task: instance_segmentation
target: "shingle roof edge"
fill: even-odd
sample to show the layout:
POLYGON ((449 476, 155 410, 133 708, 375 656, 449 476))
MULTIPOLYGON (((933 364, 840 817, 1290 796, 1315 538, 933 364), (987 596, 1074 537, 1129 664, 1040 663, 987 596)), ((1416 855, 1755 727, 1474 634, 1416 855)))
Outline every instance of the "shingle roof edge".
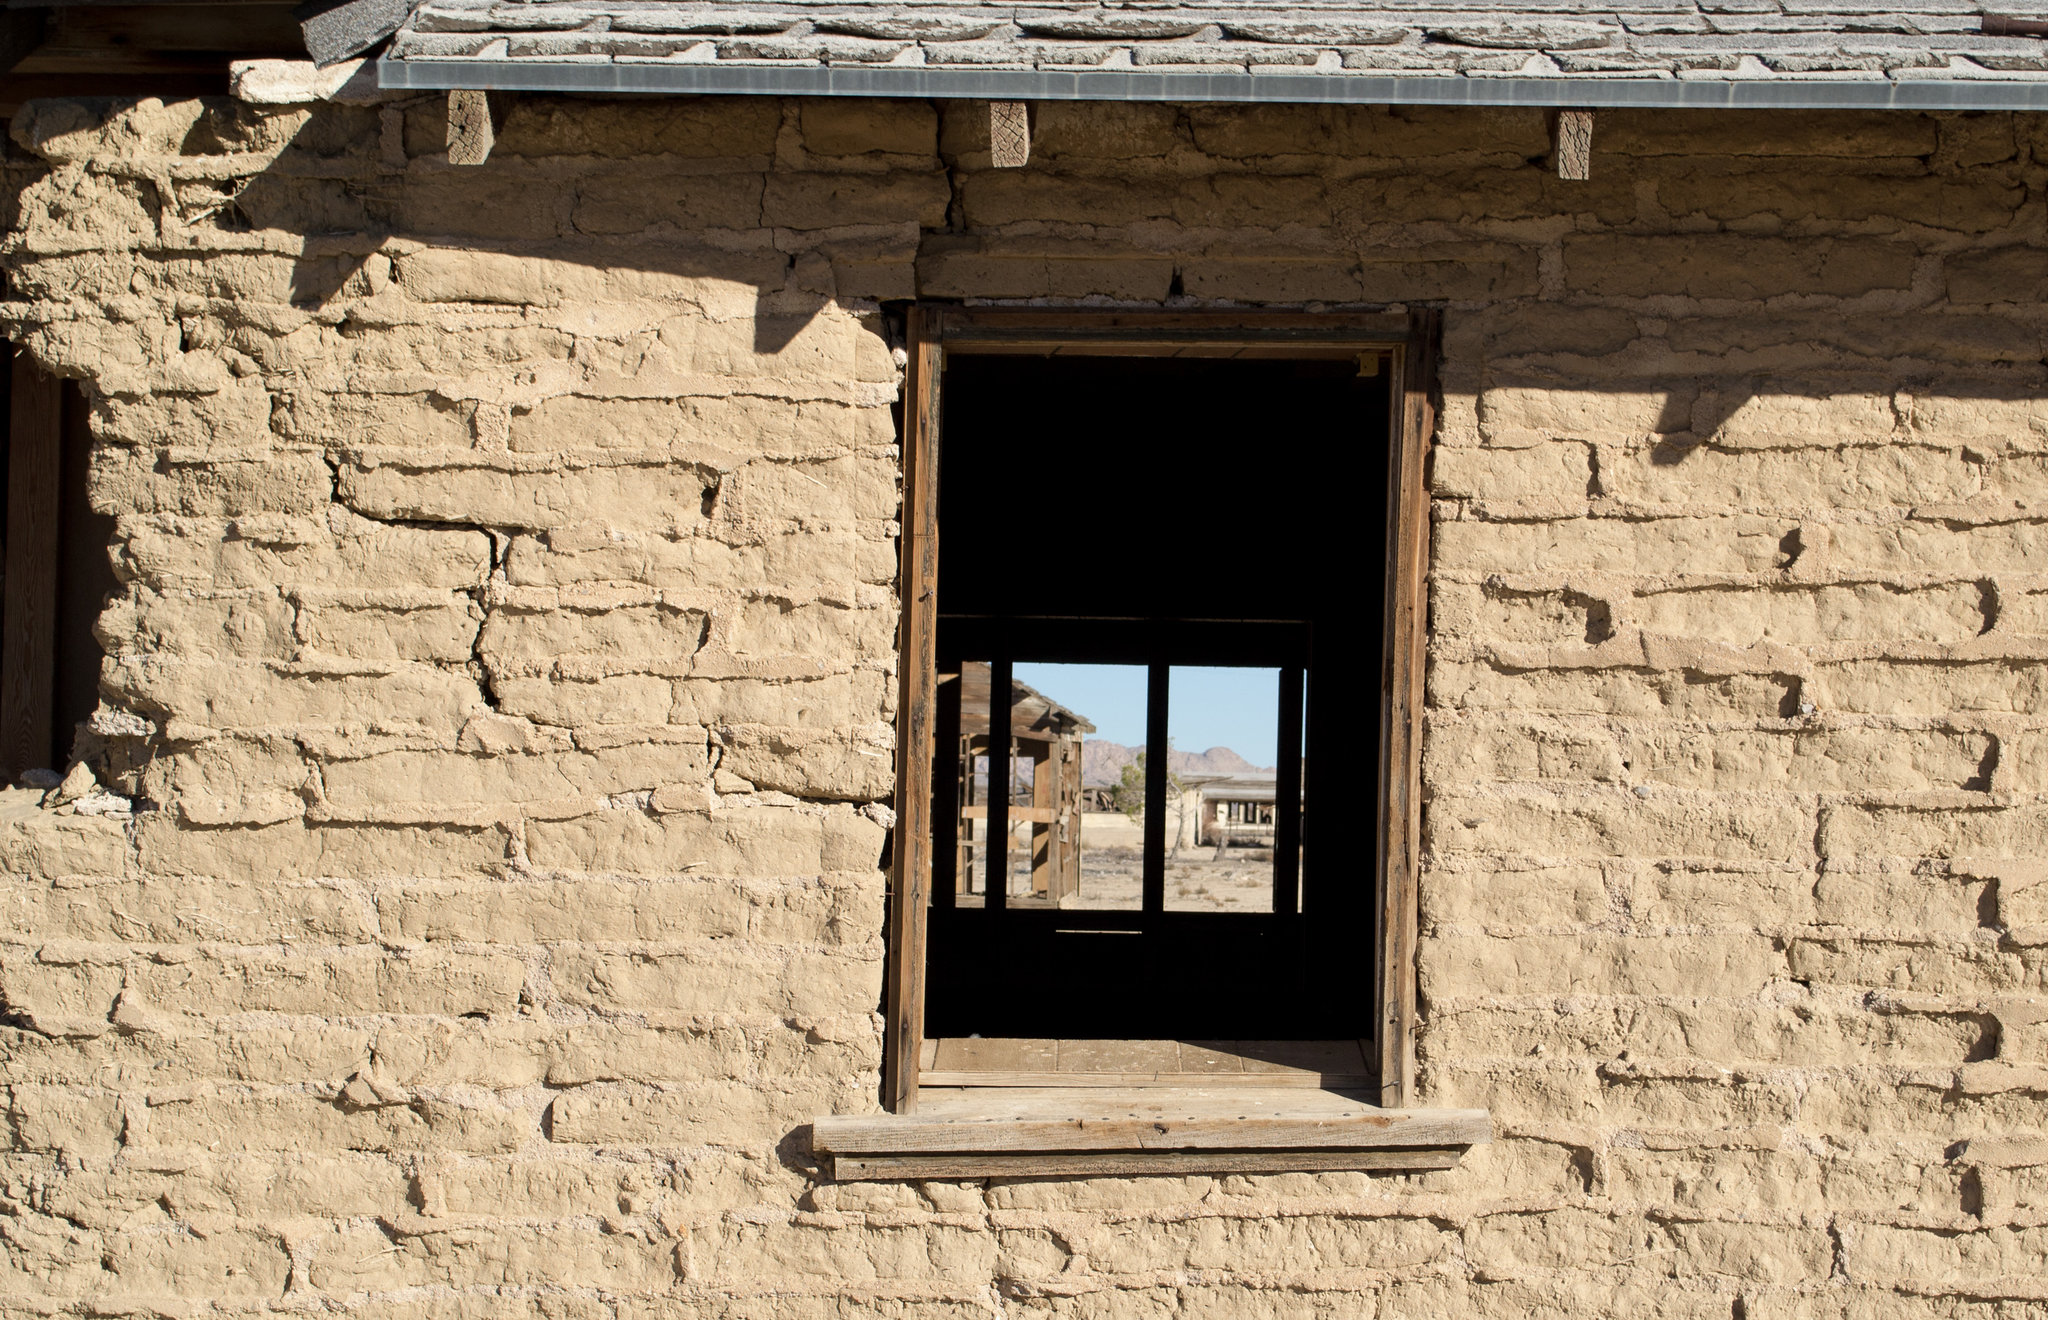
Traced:
POLYGON ((660 94, 714 94, 986 99, 1621 108, 1868 109, 1975 111, 2048 110, 2048 80, 1942 79, 1723 79, 1411 76, 1121 70, 1060 71, 884 66, 726 66, 655 61, 641 64, 472 58, 395 60, 385 57, 377 63, 380 87, 401 90, 486 90, 660 94))

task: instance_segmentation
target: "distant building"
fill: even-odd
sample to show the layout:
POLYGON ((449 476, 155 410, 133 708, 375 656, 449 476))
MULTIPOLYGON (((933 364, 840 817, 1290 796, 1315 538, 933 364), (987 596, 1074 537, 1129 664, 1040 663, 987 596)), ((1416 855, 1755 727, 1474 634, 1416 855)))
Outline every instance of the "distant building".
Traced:
POLYGON ((1197 815, 1196 842, 1203 846, 1216 846, 1220 858, 1224 849, 1232 845, 1271 846, 1275 836, 1276 775, 1272 772, 1250 772, 1209 779, 1199 785, 1200 805, 1197 815))

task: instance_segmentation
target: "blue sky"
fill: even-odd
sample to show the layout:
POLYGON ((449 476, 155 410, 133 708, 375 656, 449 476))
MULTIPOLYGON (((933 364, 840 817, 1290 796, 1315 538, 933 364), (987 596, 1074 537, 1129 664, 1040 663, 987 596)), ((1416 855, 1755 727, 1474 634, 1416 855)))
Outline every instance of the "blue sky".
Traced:
MULTIPOLYGON (((1213 747, 1228 747, 1256 765, 1271 766, 1276 762, 1278 671, 1271 669, 1173 667, 1169 696, 1169 734, 1176 748, 1197 753, 1213 747)), ((1016 663, 1014 677, 1086 717, 1098 727, 1094 737, 1128 745, 1144 743, 1146 670, 1141 666, 1016 663)))

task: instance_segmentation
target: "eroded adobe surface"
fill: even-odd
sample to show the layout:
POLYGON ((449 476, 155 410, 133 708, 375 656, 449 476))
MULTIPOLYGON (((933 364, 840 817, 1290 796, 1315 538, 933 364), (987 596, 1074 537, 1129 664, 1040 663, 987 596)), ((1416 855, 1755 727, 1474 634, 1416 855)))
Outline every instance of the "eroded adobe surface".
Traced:
POLYGON ((2016 1316, 2041 1303, 2048 1242, 2048 883, 2040 883, 2048 748, 2048 404, 2043 404, 2044 130, 2012 116, 1601 114, 1590 184, 1548 176, 1540 114, 1045 104, 1030 170, 989 171, 979 106, 519 99, 486 168, 447 168, 439 102, 267 112, 226 104, 34 105, 15 128, 38 159, 7 247, 13 333, 93 398, 99 503, 120 517, 98 764, 134 817, 64 813, 0 794, 8 1120, 2 1295, 21 1314, 328 1309, 380 1316, 1228 1315, 2016 1316), (893 688, 896 367, 878 303, 917 296, 1305 304, 1449 300, 1435 512, 1421 1051, 1430 1099, 1492 1107, 1501 1139, 1448 1174, 831 1186, 813 1178, 799 1130, 813 1113, 875 1104, 893 688))

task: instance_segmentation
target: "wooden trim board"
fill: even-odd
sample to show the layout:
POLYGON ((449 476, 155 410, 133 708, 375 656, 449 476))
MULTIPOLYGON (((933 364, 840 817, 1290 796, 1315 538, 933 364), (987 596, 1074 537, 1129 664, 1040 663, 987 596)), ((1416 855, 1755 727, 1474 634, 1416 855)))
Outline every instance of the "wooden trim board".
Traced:
MULTIPOLYGON (((824 1116, 813 1121, 812 1152, 857 1176, 949 1176, 932 1170, 969 1168, 969 1157, 1004 1156, 1006 1160, 973 1164, 974 1168, 1046 1173, 1062 1170, 1099 1173, 1143 1167, 1148 1171, 1216 1171, 1227 1163, 1262 1153, 1266 1168, 1447 1167, 1465 1147, 1491 1140, 1490 1120, 1484 1110, 1382 1109, 1354 1095, 1298 1089, 968 1089, 950 1091, 927 1087, 918 1114, 824 1116), (1371 1162, 1375 1152, 1424 1152, 1409 1164, 1371 1162)), ((996 1176, 979 1172, 951 1176, 996 1176)))
POLYGON ((1398 360, 1403 386, 1396 396, 1389 458, 1386 609, 1380 752, 1385 791, 1381 796, 1377 919, 1380 960, 1376 991, 1381 1104, 1394 1109, 1415 1103, 1416 960, 1421 828, 1421 750, 1427 632, 1427 583, 1430 530, 1424 460, 1435 428, 1435 357, 1441 331, 1440 312, 1425 308, 1412 313, 1407 340, 1398 360))
POLYGON ((1092 1177, 1352 1172, 1419 1173, 1456 1168, 1463 1152, 1455 1148, 1399 1150, 1171 1151, 1063 1154, 1041 1152, 1024 1154, 982 1153, 830 1156, 830 1175, 837 1181, 888 1181, 955 1178, 1092 1177))
POLYGON ((1485 1110, 1427 1109, 1386 1110, 1356 1095, 1290 1089, 1076 1090, 1063 1088, 927 1090, 917 1115, 827 1115, 814 1120, 812 1146, 817 1153, 865 1155, 976 1151, 1051 1152, 1152 1150, 1381 1149, 1461 1147, 1490 1141, 1490 1118, 1485 1110))
POLYGON ((899 660, 898 756, 888 937, 889 949, 885 1013, 888 1035, 883 1060, 885 1104, 893 1112, 908 1113, 917 1107, 923 1024, 927 906, 931 877, 931 783, 936 715, 936 684, 937 488, 935 464, 939 419, 937 378, 941 366, 940 345, 928 334, 921 309, 912 308, 908 320, 909 356, 905 384, 900 569, 902 607, 899 660))
POLYGON ((871 1154, 920 1152, 1247 1149, 1373 1149, 1463 1146, 1490 1141, 1490 1120, 1486 1110, 1384 1109, 1355 1094, 1293 1089, 1083 1090, 1065 1088, 925 1090, 918 1114, 823 1116, 813 1122, 813 1151, 828 1153, 871 1154))

